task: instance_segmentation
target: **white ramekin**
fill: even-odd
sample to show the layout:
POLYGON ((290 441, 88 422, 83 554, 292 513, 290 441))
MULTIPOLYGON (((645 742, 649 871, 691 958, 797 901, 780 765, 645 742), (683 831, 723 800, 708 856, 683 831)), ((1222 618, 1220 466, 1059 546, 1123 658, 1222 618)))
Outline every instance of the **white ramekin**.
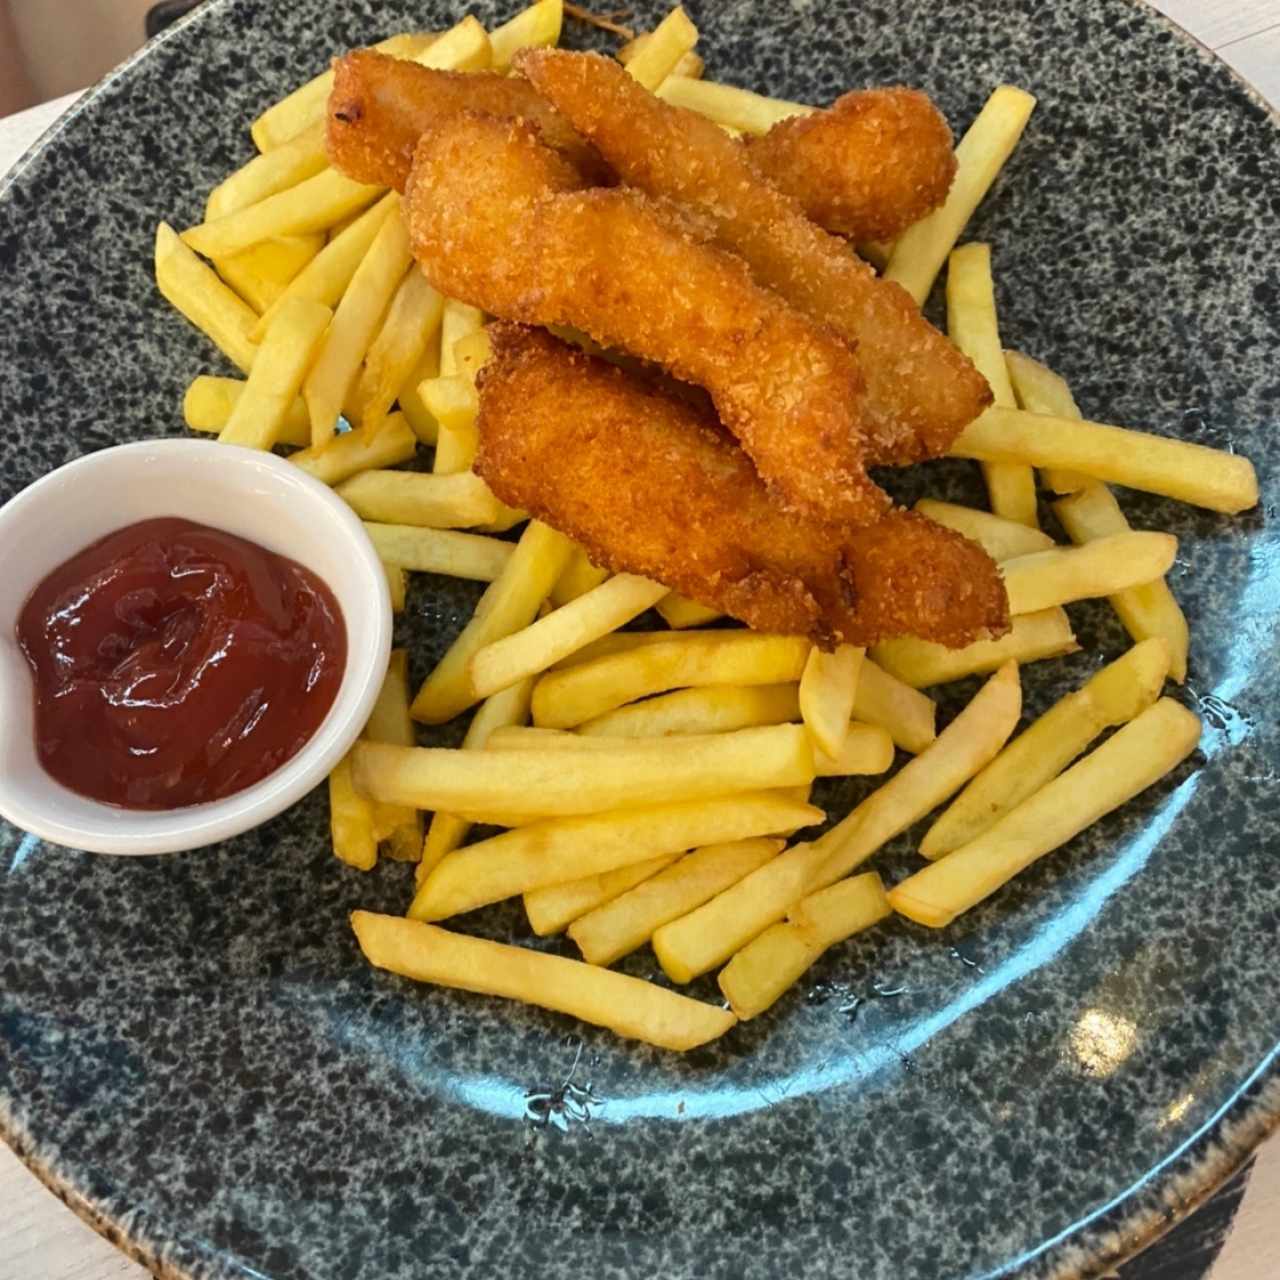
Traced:
POLYGON ((0 509, 0 814, 22 829, 59 844, 102 853, 137 855, 183 850, 229 838, 276 815, 322 781, 362 730, 383 679, 390 645, 391 611, 385 574, 358 517, 330 489, 286 461, 269 453, 206 441, 175 439, 121 445, 83 457, 40 479, 0 509), (334 703, 314 735, 294 757, 258 783, 222 800, 162 811, 127 810, 84 798, 54 781, 39 764, 35 750, 33 676, 16 640, 16 620, 29 594, 51 570, 97 539, 141 520, 162 516, 181 517, 245 537, 310 569, 329 585, 341 607, 347 631, 347 666, 334 703))

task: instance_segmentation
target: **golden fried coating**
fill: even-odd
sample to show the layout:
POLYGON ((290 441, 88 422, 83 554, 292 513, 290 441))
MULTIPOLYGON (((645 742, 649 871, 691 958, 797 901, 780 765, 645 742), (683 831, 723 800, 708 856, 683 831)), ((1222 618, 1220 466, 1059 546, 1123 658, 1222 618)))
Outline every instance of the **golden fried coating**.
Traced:
POLYGON ((826 110, 781 121, 766 134, 745 142, 750 162, 778 189, 794 198, 810 219, 827 229, 859 241, 891 239, 944 202, 956 172, 952 133, 944 118, 925 93, 901 86, 846 93, 826 110))
POLYGON ((562 153, 593 181, 607 180, 608 172, 599 156, 526 81, 493 73, 460 73, 437 70, 370 50, 355 50, 334 61, 335 82, 328 101, 326 133, 327 152, 335 167, 356 181, 381 184, 403 192, 419 135, 440 119, 468 108, 506 119, 525 119, 537 127, 544 142, 562 153))
POLYGON ((1007 597, 996 566, 978 545, 914 513, 895 510, 873 526, 858 528, 788 513, 775 503, 746 458, 708 413, 624 370, 559 342, 544 332, 498 323, 489 327, 494 355, 480 373, 479 451, 475 467, 502 500, 521 507, 580 542, 597 565, 650 577, 762 630, 806 635, 826 647, 909 634, 955 646, 1008 629, 1007 597))
POLYGON ((756 279, 855 345, 866 382, 867 458, 874 462, 904 464, 944 454, 958 434, 992 401, 990 387, 968 359, 925 320, 907 293, 895 284, 881 280, 838 239, 808 220, 800 206, 757 172, 746 149, 705 118, 661 101, 633 80, 615 61, 597 55, 548 50, 526 50, 516 56, 515 64, 581 134, 591 141, 624 182, 659 198, 675 201, 713 221, 717 242, 745 258, 756 279))
POLYGON ((526 123, 466 113, 446 119, 420 139, 403 201, 413 252, 436 288, 500 317, 532 324, 573 326, 604 344, 661 365, 680 379, 708 390, 721 420, 743 445, 765 482, 797 507, 866 525, 881 516, 890 504, 863 469, 859 415, 864 395, 856 359, 832 332, 754 281, 742 260, 707 243, 703 232, 677 209, 629 190, 583 189, 581 176, 526 123))

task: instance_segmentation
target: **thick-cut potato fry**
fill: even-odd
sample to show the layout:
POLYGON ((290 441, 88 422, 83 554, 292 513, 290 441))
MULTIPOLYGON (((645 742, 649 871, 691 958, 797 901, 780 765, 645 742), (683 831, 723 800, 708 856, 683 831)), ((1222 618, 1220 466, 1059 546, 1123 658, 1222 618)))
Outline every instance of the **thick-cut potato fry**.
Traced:
POLYGON ((556 670, 569 668, 602 657, 646 647, 656 643, 666 644, 672 641, 688 641, 691 637, 694 643, 703 643, 701 638, 724 635, 724 631, 709 629, 676 634, 666 631, 621 631, 603 637, 568 657, 556 665, 556 670))
POLYGON ((356 784, 373 799, 462 813, 478 810, 521 816, 548 817, 593 813, 645 803, 658 794, 676 801, 714 798, 734 792, 803 785, 814 779, 813 754, 806 735, 799 726, 784 725, 742 730, 729 734, 670 738, 653 741, 631 740, 614 750, 534 751, 492 753, 433 748, 399 748, 374 744, 358 744, 352 761, 356 784))
POLYGON ((526 677, 546 671, 553 663, 607 633, 612 632, 656 603, 666 593, 666 587, 636 575, 620 574, 517 632, 492 642, 475 653, 469 667, 474 696, 483 698, 526 677))
POLYGON ((579 725, 578 732, 582 736, 657 737, 674 734, 702 734, 724 732, 750 727, 791 722, 800 719, 798 691, 796 683, 748 686, 708 686, 679 690, 620 707, 579 725))
POLYGON ((817 777, 872 775, 883 773, 891 767, 894 757, 894 744, 888 732, 880 726, 861 723, 855 720, 848 723, 840 750, 832 756, 821 750, 815 751, 815 769, 817 777))
POLYGON ((289 283, 313 260, 324 244, 324 235, 318 232, 302 236, 292 236, 264 241, 215 263, 219 275, 259 314, 264 313, 282 296, 289 283))
POLYGON ((672 105, 691 110, 724 126, 749 134, 764 135, 779 121, 798 115, 812 114, 816 108, 798 103, 766 97, 734 86, 672 74, 663 81, 656 91, 659 97, 672 105))
MULTIPOLYGON (((479 750, 485 748, 491 735, 507 727, 524 725, 527 721, 533 682, 530 678, 486 699, 472 717, 462 744, 463 750, 479 750)), ((417 873, 417 880, 419 884, 444 856, 460 846, 466 838, 472 824, 460 816, 437 810, 431 820, 417 873)))
POLYGON ((411 259, 407 232, 402 218, 390 215, 383 223, 336 309, 331 324, 302 390, 311 421, 313 447, 321 447, 331 440, 342 408, 389 303, 410 268, 411 259))
POLYGON ((972 214, 994 182, 1018 142, 1037 102, 1033 96, 1011 85, 1001 85, 991 95, 956 148, 957 172, 945 204, 902 233, 895 243, 884 277, 902 285, 920 305, 927 297, 940 268, 959 239, 972 214))
POLYGON ((538 936, 547 936, 562 932, 571 923, 588 912, 610 902, 676 861, 682 855, 677 852, 580 879, 525 892, 523 901, 530 925, 538 936))
POLYGON ((1041 530, 974 508, 922 497, 913 508, 920 514, 960 533, 981 545, 997 563, 1054 547, 1053 539, 1041 530))
MULTIPOLYGON (((1065 380, 1041 363, 1019 352, 1006 350, 1005 363, 1014 391, 1018 407, 1029 412, 1079 420, 1083 416, 1065 380)), ((1089 478, 1079 473, 1052 468, 1043 470, 1042 478, 1047 487, 1056 493, 1073 493, 1089 482, 1089 478)))
POLYGON ((249 373, 256 357, 257 349, 251 336, 258 317, 181 239, 168 223, 162 222, 157 225, 154 255, 154 272, 158 290, 187 320, 199 329, 243 372, 249 373))
POLYGON ((564 1013, 632 1039, 679 1052, 693 1049, 725 1034, 737 1021, 732 1013, 635 978, 575 960, 500 943, 459 935, 418 921, 355 910, 350 920, 364 955, 372 965, 415 980, 511 999, 564 1013))
POLYGON ((585 551, 580 547, 575 546, 570 561, 549 595, 552 606, 559 608, 598 586, 610 576, 608 570, 599 568, 591 563, 585 551))
POLYGON ((723 632, 700 635, 692 633, 583 663, 544 676, 534 688, 533 723, 546 727, 570 728, 638 698, 675 688, 725 684, 770 684, 799 679, 808 656, 810 643, 802 637, 764 635, 751 632, 723 632))
POLYGON ((1180 764, 1198 745, 1202 724, 1195 715, 1174 700, 1164 697, 1116 732, 1110 739, 1027 799, 980 836, 900 883, 888 895, 894 910, 923 925, 939 929, 990 895, 1038 858, 1062 845, 1093 823, 1123 805, 1180 764))
MULTIPOLYGON (((955 250, 950 255, 946 288, 948 334, 990 383, 996 405, 1014 409, 1016 403, 1000 340, 991 266, 990 245, 973 242, 955 250)), ((1026 465, 1007 462, 985 462, 981 464, 993 513, 1031 528, 1038 524, 1034 472, 1026 465)))
MULTIPOLYGON (((408 670, 406 649, 394 649, 389 656, 387 670, 377 699, 362 734, 367 740, 411 747, 416 740, 408 709, 408 670)), ((380 839, 389 840, 388 852, 393 859, 403 861, 418 861, 422 848, 422 822, 420 813, 411 806, 378 804, 374 806, 375 828, 380 839)))
POLYGON ((672 630, 681 630, 693 627, 701 627, 724 616, 721 612, 687 598, 675 592, 671 592, 656 606, 658 613, 672 630))
POLYGON ((281 308, 261 344, 243 392, 238 398, 227 423, 218 437, 221 442, 266 450, 278 444, 284 423, 332 317, 332 312, 321 304, 298 298, 281 308))
POLYGON ((440 368, 441 376, 449 377, 461 375, 462 371, 457 357, 456 346, 458 341, 480 331, 484 322, 484 313, 477 307, 450 298, 445 300, 441 323, 441 353, 440 368))
POLYGON ((351 756, 349 752, 330 772, 328 782, 331 838, 335 855, 342 861, 359 870, 370 870, 377 864, 377 840, 374 827, 374 804, 354 789, 352 779, 351 756))
POLYGON ((370 433, 362 428, 341 434, 319 451, 309 447, 290 455, 290 461, 324 483, 334 486, 367 469, 391 466, 411 459, 416 451, 416 440, 402 414, 395 413, 388 417, 377 431, 370 433))
POLYGON ((425 352, 438 333, 444 300, 419 271, 409 270, 403 278, 388 308, 380 329, 370 345, 352 395, 353 419, 356 423, 376 429, 385 418, 407 378, 419 365, 425 352))
POLYGON ((682 6, 677 5, 649 35, 645 45, 627 64, 627 72, 646 88, 654 92, 668 78, 684 56, 692 51, 698 40, 698 29, 689 19, 682 6))
POLYGON ((936 738, 936 705, 931 698, 905 683, 868 657, 864 660, 859 676, 853 712, 855 720, 884 728, 898 748, 917 755, 936 738))
MULTIPOLYGON (((1189 631, 1186 619, 1164 578, 1111 594, 1108 599, 1129 634, 1137 642, 1153 637, 1161 637, 1170 649, 1170 676, 1177 683, 1185 682, 1189 644, 1189 631)), ((1127 533, 1130 526, 1108 486, 1095 482, 1090 482, 1070 496, 1054 504, 1055 513, 1073 542, 1081 545, 1127 533)))
POLYGON ((489 69, 492 63, 492 52, 488 34, 483 26, 474 16, 468 15, 421 50, 408 56, 410 60, 432 69, 451 71, 481 71, 489 69))
POLYGON ((1102 538, 1071 548, 1056 548, 1007 561, 1001 566, 1012 614, 1024 615, 1078 600, 1105 596, 1162 579, 1174 562, 1178 539, 1166 533, 1129 531, 1102 538))
POLYGON ((1076 420, 991 407, 968 426, 951 448, 952 457, 1022 461, 1038 467, 1074 470, 1103 481, 1158 494, 1226 514, 1237 514, 1258 505, 1257 477, 1251 462, 1243 456, 1184 441, 1085 420, 1076 420))
POLYGON ((402 567, 389 564, 383 561, 382 566, 387 583, 393 613, 402 613, 405 608, 408 582, 407 573, 402 567))
POLYGON ((212 259, 226 258, 265 240, 326 230, 348 215, 370 204, 381 194, 383 189, 374 185, 357 183, 329 167, 297 185, 278 192, 252 205, 191 228, 182 233, 182 239, 192 250, 212 259))
POLYGON ((456 375, 466 377, 474 387, 480 370, 492 357, 492 339, 483 327, 458 337, 452 344, 453 356, 456 375))
MULTIPOLYGON (((443 375, 423 382, 418 389, 424 405, 438 424, 436 448, 432 469, 438 474, 448 474, 468 470, 474 461, 478 445, 478 432, 476 424, 478 401, 476 390, 466 377, 458 375, 443 375)), ((445 345, 442 337, 442 368, 445 345)))
MULTIPOLYGON (((680 58, 668 74, 668 79, 675 77, 686 77, 700 78, 705 69, 705 63, 697 53, 691 51, 680 58)), ((625 67, 652 43, 652 32, 641 32, 617 50, 615 56, 625 67)))
POLYGON ((332 238, 289 284, 282 295, 257 321, 250 336, 255 342, 260 340, 273 320, 276 311, 288 298, 303 297, 334 308, 338 304, 386 219, 398 215, 398 195, 390 192, 370 208, 360 213, 348 227, 332 238))
POLYGON ((783 846, 783 840, 763 837, 704 846, 691 852, 660 873, 574 920, 567 931, 590 964, 608 965, 644 944, 658 928, 691 912, 776 856, 783 846))
POLYGON ((811 843, 801 843, 783 851, 694 910, 656 929, 651 936, 652 947, 665 973, 673 982, 687 983, 724 962, 780 918, 810 890, 812 878, 826 856, 824 850, 811 843))
MULTIPOLYGON (((264 153, 285 144, 313 125, 323 124, 325 107, 334 82, 334 72, 330 69, 321 73, 262 113, 251 125, 251 136, 259 151, 264 153)), ((380 42, 372 47, 391 57, 412 57, 425 51, 437 39, 433 33, 401 33, 380 42)))
POLYGON ((538 521, 530 521, 516 546, 491 540, 508 551, 510 557, 480 601, 470 621, 420 689, 411 709, 415 719, 435 725, 449 720, 477 701, 472 691, 469 668, 472 657, 485 646, 530 624, 563 571, 574 546, 567 538, 538 521))
POLYGON ((365 522, 365 530, 382 560, 414 572, 425 572, 491 583, 499 578, 512 560, 515 550, 512 544, 482 535, 413 526, 365 522))
POLYGON ((513 55, 521 48, 555 46, 558 42, 563 21, 563 0, 538 0, 489 33, 492 69, 499 71, 506 70, 510 65, 513 55))
POLYGON ((317 121, 286 142, 268 152, 260 154, 225 179, 212 190, 206 203, 205 216, 206 222, 247 207, 313 176, 329 166, 325 148, 323 119, 317 121))
POLYGON ((920 845, 920 854, 933 861, 975 838, 1066 768, 1104 729, 1130 721, 1158 699, 1169 668, 1169 649, 1163 638, 1153 638, 1138 645, 1094 675, 1083 687, 1065 696, 1001 751, 970 783, 928 831, 920 845))
POLYGON ((438 442, 439 424, 422 399, 420 385, 437 377, 439 370, 439 339, 438 335, 429 340, 420 360, 403 382, 397 394, 400 409, 405 415, 418 438, 424 445, 433 446, 438 442))
POLYGON ((849 874, 886 844, 947 799, 996 756, 1016 726, 1023 705, 1017 665, 1009 661, 994 674, 960 714, 943 730, 934 743, 861 803, 816 843, 826 856, 813 877, 811 888, 821 888, 849 874))
MULTIPOLYGON (((198 375, 187 388, 183 404, 184 419, 189 429, 205 433, 219 433, 226 425, 246 385, 245 381, 237 378, 208 375, 198 375)), ((296 446, 308 445, 310 438, 310 426, 305 404, 300 397, 295 397, 288 407, 278 435, 278 443, 296 446)))
POLYGON ((830 757, 839 756, 847 733, 865 650, 861 647, 841 645, 830 655, 815 647, 811 650, 799 683, 798 698, 802 719, 814 741, 815 749, 830 757))
POLYGON ((498 515, 498 503, 482 479, 469 471, 452 476, 393 470, 366 470, 339 485, 336 491, 363 519, 388 524, 409 525, 440 529, 472 527, 492 521, 498 515))
POLYGON ((793 909, 787 922, 776 923, 738 952, 718 977, 718 985, 736 1015, 744 1021, 763 1013, 819 959, 828 948, 870 927, 893 913, 880 878, 874 871, 837 883, 804 899, 793 909))
POLYGON ((1058 606, 1038 612, 1013 617, 1010 632, 997 641, 979 641, 957 650, 908 637, 884 642, 872 648, 872 656, 887 671, 912 687, 919 689, 956 680, 966 676, 991 672, 1010 659, 1024 664, 1074 652, 1079 648, 1066 613, 1058 606))
MULTIPOLYGON (((646 807, 538 821, 448 854, 424 880, 408 912, 415 919, 439 919, 549 885, 562 884, 693 847, 776 834, 822 821, 822 811, 793 798, 773 792, 735 792, 709 800, 675 801, 646 807)), ((495 756, 476 752, 499 772, 517 758, 512 752, 495 756)))

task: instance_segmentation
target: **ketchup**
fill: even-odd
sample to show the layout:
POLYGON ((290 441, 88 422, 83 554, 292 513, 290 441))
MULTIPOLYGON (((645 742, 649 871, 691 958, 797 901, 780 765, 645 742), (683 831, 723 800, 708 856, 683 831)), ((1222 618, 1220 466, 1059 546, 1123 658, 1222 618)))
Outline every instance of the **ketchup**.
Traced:
POLYGON ((291 758, 313 735, 334 701, 346 665, 346 629, 338 603, 325 583, 299 564, 240 537, 179 518, 146 519, 109 535, 62 563, 32 592, 19 617, 16 635, 34 674, 36 747, 41 764, 55 780, 86 797, 130 809, 167 809, 221 799, 254 784, 291 758))

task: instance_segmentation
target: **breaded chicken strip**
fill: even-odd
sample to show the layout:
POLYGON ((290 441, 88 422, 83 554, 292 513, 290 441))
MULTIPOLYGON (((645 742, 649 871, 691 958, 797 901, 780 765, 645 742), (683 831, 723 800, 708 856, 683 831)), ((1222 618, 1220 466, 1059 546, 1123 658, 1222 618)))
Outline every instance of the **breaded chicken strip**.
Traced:
POLYGON ((502 500, 523 508, 578 541, 597 565, 650 577, 761 630, 807 635, 821 645, 869 643, 907 633, 954 646, 1008 627, 1007 597, 996 566, 978 545, 914 513, 896 510, 873 526, 863 528, 798 516, 778 508, 743 454, 709 414, 621 369, 561 343, 544 332, 496 323, 489 328, 494 355, 480 373, 479 451, 475 467, 502 500))
POLYGON ((757 170, 780 190, 795 199, 810 219, 829 230, 859 241, 891 239, 944 202, 957 170, 951 131, 944 118, 925 93, 901 86, 846 93, 827 110, 779 121, 766 135, 746 140, 748 157, 757 170))
POLYGON ((697 211, 713 223, 718 243, 745 258, 756 280, 855 344, 866 381, 867 458, 875 462, 903 464, 945 454, 953 440, 992 400, 990 387, 969 360, 923 318, 910 296, 896 284, 881 280, 840 241, 809 220, 797 203, 760 175, 749 158, 749 152, 712 122, 660 100, 637 83, 615 61, 593 54, 527 49, 516 56, 515 65, 598 150, 626 184, 697 211))
POLYGON ((561 152, 591 182, 607 181, 609 174, 598 154, 525 80, 492 73, 458 73, 432 69, 371 50, 355 50, 334 61, 335 78, 327 109, 326 142, 330 160, 341 172, 359 182, 382 184, 403 192, 417 142, 423 131, 446 116, 468 109, 507 119, 524 119, 537 127, 544 143, 561 152))
POLYGON ((632 191, 582 188, 582 177, 524 121, 500 120, 467 112, 445 119, 419 141, 403 204, 414 255, 435 288, 496 315, 532 324, 572 326, 600 342, 662 366, 680 379, 706 388, 721 420, 741 443, 765 481, 795 506, 863 525, 878 519, 890 503, 864 471, 859 417, 863 396, 858 366, 847 346, 822 326, 755 282, 741 260, 711 246, 679 211, 632 191))

